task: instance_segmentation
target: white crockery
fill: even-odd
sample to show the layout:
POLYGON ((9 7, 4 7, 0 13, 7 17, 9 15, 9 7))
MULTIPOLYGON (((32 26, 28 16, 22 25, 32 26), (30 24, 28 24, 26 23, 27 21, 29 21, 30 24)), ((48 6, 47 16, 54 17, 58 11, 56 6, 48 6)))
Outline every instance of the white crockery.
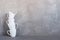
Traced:
POLYGON ((16 35, 16 31, 15 20, 14 18, 16 14, 15 14, 10 11, 9 12, 7 18, 8 16, 8 18, 6 22, 9 28, 9 30, 7 30, 7 34, 12 37, 15 37, 16 35))

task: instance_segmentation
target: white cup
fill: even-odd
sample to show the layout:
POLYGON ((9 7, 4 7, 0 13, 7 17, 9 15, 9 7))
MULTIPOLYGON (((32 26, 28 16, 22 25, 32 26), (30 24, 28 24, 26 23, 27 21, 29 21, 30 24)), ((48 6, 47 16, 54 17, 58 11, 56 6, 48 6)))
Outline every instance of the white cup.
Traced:
POLYGON ((8 30, 7 33, 9 36, 14 37, 16 36, 16 29, 10 29, 12 30, 8 30))

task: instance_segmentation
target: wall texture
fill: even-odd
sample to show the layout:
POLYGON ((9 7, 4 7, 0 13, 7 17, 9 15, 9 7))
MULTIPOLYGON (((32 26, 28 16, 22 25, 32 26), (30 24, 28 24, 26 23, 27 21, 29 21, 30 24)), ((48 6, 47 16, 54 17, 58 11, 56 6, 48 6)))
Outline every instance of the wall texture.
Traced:
POLYGON ((8 13, 10 11, 14 12, 12 13, 17 13, 15 17, 16 23, 18 23, 17 34, 18 35, 31 35, 29 36, 34 35, 49 35, 56 34, 54 35, 60 34, 60 10, 59 6, 60 8, 59 4, 60 6, 60 1, 59 0, 55 1, 57 0, 0 0, 0 35, 5 34, 6 34, 7 28, 8 30, 6 23, 5 24, 6 18, 6 13, 8 13))

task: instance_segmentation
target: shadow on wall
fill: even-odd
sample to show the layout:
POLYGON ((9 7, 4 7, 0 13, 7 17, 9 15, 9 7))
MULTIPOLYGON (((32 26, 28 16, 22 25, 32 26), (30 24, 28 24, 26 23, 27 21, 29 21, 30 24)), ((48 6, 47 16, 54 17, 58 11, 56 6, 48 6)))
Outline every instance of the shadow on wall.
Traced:
POLYGON ((7 35, 7 30, 9 29, 7 24, 6 23, 7 17, 7 13, 3 15, 3 35, 7 35))

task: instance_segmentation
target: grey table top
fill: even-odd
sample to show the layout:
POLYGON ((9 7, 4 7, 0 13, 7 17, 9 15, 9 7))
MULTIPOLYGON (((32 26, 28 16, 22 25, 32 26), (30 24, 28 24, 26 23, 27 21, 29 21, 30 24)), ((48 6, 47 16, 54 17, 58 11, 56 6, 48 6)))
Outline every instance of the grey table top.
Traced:
POLYGON ((12 38, 8 36, 0 36, 0 40, 60 40, 60 36, 17 36, 14 38, 12 38))

